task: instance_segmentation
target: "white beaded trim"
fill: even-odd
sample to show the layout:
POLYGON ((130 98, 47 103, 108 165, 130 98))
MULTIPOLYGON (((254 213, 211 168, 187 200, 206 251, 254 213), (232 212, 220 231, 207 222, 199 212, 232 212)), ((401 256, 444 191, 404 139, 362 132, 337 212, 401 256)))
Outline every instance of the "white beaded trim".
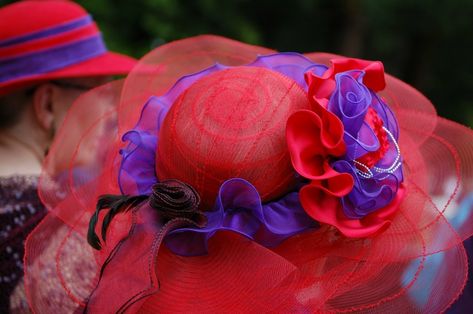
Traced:
MULTIPOLYGON (((373 170, 377 174, 383 173, 392 174, 403 164, 400 160, 401 154, 400 148, 392 133, 388 129, 383 126, 383 131, 384 129, 393 143, 397 151, 397 155, 391 166, 387 168, 383 168, 375 166, 371 169, 366 165, 357 161, 358 160, 353 160, 354 163, 359 166, 365 170, 356 169, 356 173, 360 176, 364 178, 369 179, 374 176, 373 170)), ((384 179, 388 176, 387 174, 386 177, 380 179, 384 179)))

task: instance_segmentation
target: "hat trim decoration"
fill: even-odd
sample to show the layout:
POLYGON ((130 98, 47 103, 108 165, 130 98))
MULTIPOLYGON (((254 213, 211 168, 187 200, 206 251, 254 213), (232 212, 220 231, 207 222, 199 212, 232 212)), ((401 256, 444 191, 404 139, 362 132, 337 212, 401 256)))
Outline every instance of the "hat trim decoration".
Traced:
MULTIPOLYGON (((269 68, 293 79, 308 93, 308 97, 313 103, 314 111, 303 110, 295 113, 289 118, 287 127, 288 145, 294 167, 301 176, 312 181, 308 184, 301 183, 301 190, 292 192, 278 200, 263 205, 255 186, 241 178, 231 178, 222 184, 213 210, 203 211, 207 221, 205 226, 179 228, 170 232, 164 241, 174 253, 186 256, 207 254, 207 241, 218 231, 227 230, 236 232, 267 247, 275 247, 282 241, 298 233, 316 228, 318 222, 327 223, 336 227, 348 237, 369 237, 387 228, 389 220, 399 207, 404 194, 403 188, 398 189, 402 181, 402 171, 400 153, 397 143, 398 127, 394 116, 387 106, 364 82, 376 88, 385 86, 383 67, 376 63, 351 59, 335 62, 338 68, 343 67, 345 71, 337 73, 331 68, 314 63, 298 53, 279 53, 260 57, 246 66, 269 68), (318 102, 313 91, 320 90, 312 85, 316 83, 334 86, 323 102, 318 102), (386 151, 369 167, 354 159, 384 149, 386 151), (368 124, 375 120, 388 135, 382 139, 368 124), (339 83, 346 79, 354 85, 345 95, 341 95, 339 83), (310 118, 316 118, 318 125, 311 125, 310 118), (365 94, 355 95, 356 87, 365 94), (307 147, 301 146, 300 141, 311 144, 307 147), (360 109, 353 114, 353 108, 354 104, 360 109), (365 134, 362 138, 354 138, 358 133, 365 134), (319 165, 309 165, 314 161, 321 161, 319 165), (351 117, 345 113, 352 110, 351 117), (319 80, 333 80, 328 83, 319 80), (371 107, 371 115, 366 114, 371 107), (355 100, 348 97, 360 97, 355 100), (328 214, 326 208, 332 208, 328 214)), ((154 184, 159 183, 155 170, 155 162, 159 130, 167 112, 178 97, 197 80, 212 73, 230 68, 219 63, 195 74, 184 76, 163 96, 150 98, 143 108, 140 119, 134 129, 124 134, 122 139, 129 142, 128 147, 120 151, 122 162, 119 172, 119 184, 123 195, 149 194, 154 184), (151 130, 147 121, 156 121, 151 130)), ((97 219, 90 225, 89 234, 97 241, 94 231, 97 219)), ((102 228, 102 239, 106 237, 106 228, 102 228)))

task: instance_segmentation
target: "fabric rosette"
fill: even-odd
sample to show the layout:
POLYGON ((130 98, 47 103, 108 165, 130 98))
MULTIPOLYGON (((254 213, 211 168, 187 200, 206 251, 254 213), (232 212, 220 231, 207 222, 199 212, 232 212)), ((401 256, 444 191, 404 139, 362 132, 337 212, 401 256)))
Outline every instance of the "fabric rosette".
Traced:
POLYGON ((335 226, 347 237, 364 237, 371 236, 387 227, 393 214, 397 211, 404 195, 401 152, 398 144, 399 128, 393 113, 376 91, 384 89, 385 83, 383 67, 381 63, 354 59, 333 59, 331 68, 320 75, 310 71, 304 75, 308 85, 308 96, 311 101, 312 109, 296 113, 288 120, 287 131, 288 143, 294 166, 299 174, 311 181, 301 189, 300 196, 304 209, 315 220, 335 226))
POLYGON ((198 36, 164 45, 147 54, 126 79, 93 90, 74 103, 45 163, 39 193, 50 212, 26 242, 25 285, 31 307, 36 312, 118 312, 122 313, 281 312, 432 312, 445 311, 458 296, 465 283, 468 266, 462 242, 472 234, 473 222, 454 228, 445 217, 467 193, 473 178, 473 134, 469 129, 438 117, 431 103, 415 89, 383 72, 383 64, 320 53, 282 53, 214 36, 198 36), (441 253, 442 265, 424 262, 441 253), (426 284, 435 288, 426 292, 426 284))

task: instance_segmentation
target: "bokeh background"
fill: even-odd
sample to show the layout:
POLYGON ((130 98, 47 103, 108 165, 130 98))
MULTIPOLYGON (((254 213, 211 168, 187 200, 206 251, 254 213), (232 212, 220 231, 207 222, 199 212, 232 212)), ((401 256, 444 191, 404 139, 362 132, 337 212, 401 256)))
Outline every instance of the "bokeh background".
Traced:
MULTIPOLYGON (((140 57, 152 48, 173 40, 204 33, 218 34, 253 44, 262 45, 282 51, 312 52, 321 51, 374 60, 382 60, 387 71, 419 89, 433 101, 440 115, 473 127, 473 0, 292 0, 286 1, 272 0, 86 0, 76 0, 90 12, 101 28, 110 49, 140 57)), ((0 0, 1 5, 15 1, 0 0)))

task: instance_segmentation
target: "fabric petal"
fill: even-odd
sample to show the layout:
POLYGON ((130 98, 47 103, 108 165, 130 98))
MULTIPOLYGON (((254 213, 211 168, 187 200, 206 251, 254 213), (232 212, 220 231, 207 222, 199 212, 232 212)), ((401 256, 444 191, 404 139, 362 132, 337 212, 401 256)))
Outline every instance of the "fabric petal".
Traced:
POLYGON ((286 138, 293 165, 297 172, 306 178, 313 179, 319 178, 323 176, 325 172, 323 165, 328 154, 333 155, 338 155, 342 154, 344 150, 343 135, 343 126, 340 121, 334 115, 322 108, 319 110, 324 110, 327 120, 323 120, 321 116, 312 111, 304 110, 294 113, 288 120, 286 130, 286 138))
POLYGON ((387 206, 366 216, 361 219, 350 219, 344 214, 338 197, 322 186, 318 184, 310 184, 301 189, 300 194, 301 198, 301 202, 306 210, 310 212, 311 217, 319 221, 333 226, 346 236, 352 238, 361 238, 373 236, 386 229, 391 223, 391 218, 399 209, 400 204, 404 198, 405 194, 404 188, 401 187, 394 200, 387 206))
POLYGON ((385 80, 384 67, 382 62, 378 61, 373 61, 351 58, 339 58, 331 60, 333 71, 333 76, 337 73, 343 72, 355 69, 359 70, 363 70, 366 74, 363 78, 363 83, 375 92, 380 91, 384 89, 386 85, 385 80))
POLYGON ((356 137, 357 134, 363 123, 368 108, 372 101, 372 97, 367 87, 363 85, 362 80, 364 73, 360 73, 359 71, 349 71, 347 72, 337 74, 335 78, 336 83, 336 87, 330 98, 328 106, 328 110, 338 116, 341 120, 346 132, 356 137), (359 78, 354 78, 356 72, 359 74, 359 78))

